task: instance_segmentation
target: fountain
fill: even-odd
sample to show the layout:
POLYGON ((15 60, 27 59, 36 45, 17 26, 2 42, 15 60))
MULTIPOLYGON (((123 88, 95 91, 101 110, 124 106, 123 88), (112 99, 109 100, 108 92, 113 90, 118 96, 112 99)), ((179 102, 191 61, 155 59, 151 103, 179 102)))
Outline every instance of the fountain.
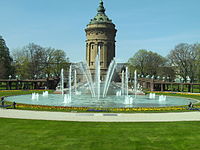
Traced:
POLYGON ((108 90, 110 84, 114 73, 115 69, 117 65, 115 59, 115 58, 111 61, 111 65, 110 63, 106 77, 106 78, 104 86, 103 97, 106 97, 108 90))
POLYGON ((37 93, 32 93, 32 100, 37 100, 38 102, 39 98, 39 94, 37 93))
POLYGON ((99 100, 100 96, 100 82, 101 84, 100 75, 100 59, 99 55, 100 51, 100 47, 99 45, 98 55, 97 53, 96 60, 95 65, 96 65, 95 80, 95 90, 97 99, 99 100))
POLYGON ((80 93, 77 92, 77 73, 75 68, 74 73, 74 91, 76 95, 80 93))
POLYGON ((68 80, 69 88, 69 94, 68 95, 69 101, 71 101, 72 89, 71 84, 72 80, 71 82, 72 74, 72 66, 70 64, 69 73, 69 82, 68 80))
POLYGON ((137 84, 137 71, 135 69, 134 76, 134 87, 135 97, 136 99, 137 91, 138 91, 137 84))
POLYGON ((43 97, 47 97, 49 93, 47 92, 49 91, 44 91, 42 94, 43 97))
POLYGON ((82 63, 81 62, 80 67, 83 73, 86 78, 87 84, 89 87, 90 92, 92 96, 98 100, 102 97, 103 98, 105 98, 107 96, 108 90, 111 84, 111 82, 115 69, 117 65, 115 59, 112 60, 109 66, 108 71, 106 75, 105 81, 101 81, 100 78, 101 73, 100 70, 100 52, 101 54, 100 48, 102 47, 98 46, 98 52, 96 57, 95 66, 96 67, 94 81, 92 80, 92 76, 87 64, 86 63, 82 63))
POLYGON ((89 89, 91 93, 91 96, 94 97, 96 96, 94 88, 94 82, 93 84, 91 73, 89 68, 86 62, 82 62, 81 64, 80 62, 80 68, 86 78, 87 84, 88 82, 89 89))
POLYGON ((128 85, 128 67, 126 67, 125 78, 126 91, 125 89, 126 93, 124 94, 128 97, 129 92, 128 88, 129 90, 128 85))
POLYGON ((71 96, 68 94, 64 94, 64 99, 63 103, 66 104, 70 104, 71 102, 71 96))
POLYGON ((61 92, 63 96, 64 93, 64 69, 61 69, 61 78, 60 76, 61 80, 61 92))
POLYGON ((122 96, 121 90, 116 92, 116 96, 119 96, 117 97, 122 96))
POLYGON ((129 105, 133 104, 133 97, 129 96, 125 96, 125 100, 124 103, 125 105, 129 105))
POLYGON ((161 102, 165 102, 166 100, 166 96, 162 95, 160 96, 159 97, 159 101, 161 102))
MULTIPOLYGON (((60 82, 58 88, 60 94, 53 94, 43 93, 41 97, 39 94, 34 93, 31 95, 25 95, 9 97, 8 100, 13 101, 17 103, 21 103, 41 105, 59 106, 82 107, 110 107, 114 108, 131 107, 158 107, 173 106, 189 104, 193 100, 189 100, 182 98, 167 98, 161 95, 158 100, 155 99, 156 97, 154 93, 150 93, 149 96, 143 95, 138 95, 137 78, 137 71, 134 72, 134 92, 130 91, 128 86, 129 76, 127 66, 124 71, 119 70, 118 73, 121 73, 121 81, 116 82, 112 82, 112 79, 115 73, 117 66, 116 60, 114 59, 111 62, 110 58, 114 58, 115 55, 115 36, 117 31, 114 24, 112 22, 105 14, 105 9, 101 0, 98 10, 97 16, 88 24, 86 29, 85 29, 87 37, 87 48, 86 46, 87 54, 87 60, 90 64, 84 62, 76 64, 76 69, 74 70, 73 66, 74 64, 70 66, 69 70, 67 87, 64 90, 64 82, 67 82, 64 77, 64 69, 61 69, 60 78, 60 82), (105 81, 101 76, 101 61, 106 66, 104 71, 108 72, 105 76, 105 81), (91 71, 88 65, 92 65, 91 70, 94 69, 93 65, 95 65, 96 69, 91 71), (79 82, 82 75, 85 77, 84 79, 79 82), (107 65, 108 61, 110 64, 107 70, 107 69, 107 65), (160 102, 165 100, 165 103, 160 102), (71 75, 73 71, 74 75, 71 75), (76 80, 78 75, 78 81, 76 80), (99 59, 103 58, 103 60, 99 59)), ((117 73, 118 80, 120 78, 117 73)))
POLYGON ((155 93, 150 93, 149 95, 149 99, 155 99, 156 95, 155 93))
POLYGON ((165 96, 160 96, 157 101, 155 93, 150 93, 149 96, 142 95, 138 95, 137 71, 134 72, 134 92, 129 91, 128 82, 129 78, 128 67, 123 70, 121 76, 121 82, 116 83, 111 81, 116 71, 117 65, 115 58, 112 60, 108 68, 108 70, 104 80, 101 81, 100 78, 101 73, 100 70, 100 46, 97 54, 95 63, 96 69, 94 73, 94 77, 92 77, 90 70, 86 62, 82 62, 76 65, 75 70, 72 64, 69 69, 68 80, 68 85, 66 89, 64 89, 64 69, 61 69, 60 84, 60 88, 61 94, 48 94, 48 92, 43 92, 41 97, 38 93, 32 93, 32 95, 23 95, 19 96, 9 97, 9 100, 21 103, 24 103, 40 105, 60 106, 81 107, 110 107, 114 108, 129 107, 162 107, 169 106, 186 105, 190 102, 194 103, 195 101, 182 98, 167 98, 167 101, 165 96), (85 77, 81 82, 77 83, 77 74, 85 77), (75 74, 72 76, 72 72, 75 74))
POLYGON ((121 92, 122 90, 121 95, 124 95, 125 92, 124 91, 125 87, 123 86, 125 85, 124 82, 125 81, 124 76, 125 78, 124 73, 124 69, 122 72, 121 87, 121 92))

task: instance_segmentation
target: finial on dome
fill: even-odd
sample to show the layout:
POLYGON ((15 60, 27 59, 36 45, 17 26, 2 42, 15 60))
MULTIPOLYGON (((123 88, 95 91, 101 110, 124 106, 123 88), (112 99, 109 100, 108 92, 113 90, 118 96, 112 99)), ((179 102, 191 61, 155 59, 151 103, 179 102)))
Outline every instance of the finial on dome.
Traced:
POLYGON ((97 10, 99 14, 100 13, 105 13, 105 9, 103 5, 103 1, 101 0, 100 1, 99 6, 97 10))

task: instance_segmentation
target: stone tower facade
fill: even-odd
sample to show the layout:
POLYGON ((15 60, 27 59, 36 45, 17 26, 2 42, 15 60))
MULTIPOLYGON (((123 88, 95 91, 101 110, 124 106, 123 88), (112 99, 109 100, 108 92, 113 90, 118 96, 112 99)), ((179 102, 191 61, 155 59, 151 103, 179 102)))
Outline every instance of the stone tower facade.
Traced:
POLYGON ((95 59, 98 53, 100 57, 100 66, 102 78, 105 75, 108 69, 110 62, 112 61, 115 56, 115 38, 117 30, 116 31, 115 26, 110 19, 106 16, 105 11, 105 9, 103 5, 103 1, 101 0, 100 1, 99 6, 97 10, 97 14, 90 22, 87 26, 87 28, 85 29, 87 41, 86 39, 86 60, 90 69, 92 74, 94 73, 95 67, 95 59))

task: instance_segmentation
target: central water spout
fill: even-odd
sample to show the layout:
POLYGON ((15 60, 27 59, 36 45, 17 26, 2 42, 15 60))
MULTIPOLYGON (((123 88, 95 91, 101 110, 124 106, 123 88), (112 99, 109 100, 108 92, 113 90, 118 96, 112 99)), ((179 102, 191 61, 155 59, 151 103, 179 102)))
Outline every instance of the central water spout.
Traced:
POLYGON ((96 64, 95 68, 96 66, 95 80, 96 94, 99 101, 100 95, 100 81, 101 83, 100 76, 100 46, 98 46, 98 52, 96 57, 95 66, 96 64))
POLYGON ((69 84, 68 82, 69 86, 69 99, 71 99, 71 93, 72 87, 71 89, 71 84, 72 70, 72 66, 70 64, 69 73, 69 84))
POLYGON ((64 93, 64 69, 61 69, 61 92, 63 96, 64 93))
POLYGON ((100 81, 101 75, 101 68, 100 61, 101 51, 101 47, 99 44, 97 54, 95 62, 95 71, 94 80, 92 80, 92 78, 90 70, 87 64, 88 63, 80 63, 80 67, 83 73, 86 78, 87 84, 89 85, 89 89, 91 93, 92 97, 96 97, 99 100, 101 96, 104 97, 106 97, 114 72, 117 65, 115 59, 112 60, 109 66, 108 71, 106 75, 105 81, 101 83, 101 79, 100 81), (104 83, 104 85, 102 91, 101 90, 101 84, 104 83))

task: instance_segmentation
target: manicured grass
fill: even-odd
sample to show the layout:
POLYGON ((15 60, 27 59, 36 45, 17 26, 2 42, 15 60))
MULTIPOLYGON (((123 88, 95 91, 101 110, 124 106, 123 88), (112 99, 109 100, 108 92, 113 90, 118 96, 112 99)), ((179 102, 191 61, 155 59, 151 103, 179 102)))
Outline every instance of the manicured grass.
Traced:
MULTIPOLYGON (((21 95, 30 94, 34 92, 41 94, 45 91, 48 91, 46 90, 0 90, 0 97, 4 96, 8 96, 21 95)), ((49 93, 52 93, 54 91, 52 90, 48 90, 49 93)))
POLYGON ((1 128, 0 129, 0 149, 5 150, 187 150, 189 149, 194 150, 199 149, 200 145, 199 141, 200 139, 200 122, 182 122, 160 123, 99 123, 77 122, 68 122, 46 121, 27 120, 9 119, 5 119, 1 118, 0 121, 1 128))

